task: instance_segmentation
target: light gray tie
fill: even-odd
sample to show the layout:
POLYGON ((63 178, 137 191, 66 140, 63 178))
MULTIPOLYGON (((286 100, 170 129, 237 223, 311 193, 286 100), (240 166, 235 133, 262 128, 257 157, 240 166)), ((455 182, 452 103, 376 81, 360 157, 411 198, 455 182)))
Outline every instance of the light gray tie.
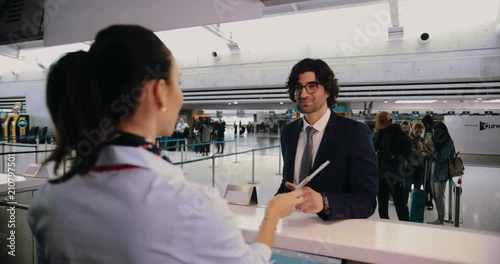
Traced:
POLYGON ((318 131, 311 126, 306 127, 307 137, 307 142, 304 151, 301 163, 299 178, 299 183, 308 176, 309 176, 312 166, 312 159, 313 139, 313 135, 318 131))

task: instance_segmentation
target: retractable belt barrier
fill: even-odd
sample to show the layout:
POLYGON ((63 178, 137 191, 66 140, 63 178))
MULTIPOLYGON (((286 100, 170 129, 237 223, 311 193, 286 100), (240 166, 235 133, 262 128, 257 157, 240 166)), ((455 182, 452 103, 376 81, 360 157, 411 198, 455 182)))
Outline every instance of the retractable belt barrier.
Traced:
MULTIPOLYGON (((252 153, 252 180, 247 183, 252 184, 257 184, 260 182, 255 180, 255 152, 265 150, 277 148, 281 149, 281 145, 258 148, 242 151, 224 154, 216 155, 212 153, 211 157, 201 158, 193 160, 187 160, 186 162, 181 154, 181 162, 173 162, 172 165, 181 165, 181 168, 184 164, 188 164, 212 159, 212 166, 211 164, 212 172, 212 187, 215 187, 215 159, 222 158, 232 156, 242 155, 243 154, 252 153)), ((235 140, 229 140, 227 141, 213 141, 212 144, 218 144, 232 142, 238 142, 235 140)), ((281 175, 280 171, 281 169, 281 153, 279 153, 279 166, 278 171, 275 175, 281 175)), ((202 143, 198 144, 190 144, 191 146, 198 145, 206 145, 211 143, 202 143)))
MULTIPOLYGON (((235 156, 235 163, 239 163, 237 159, 237 155, 252 153, 252 180, 248 182, 251 184, 257 184, 260 182, 255 180, 255 152, 265 150, 277 148, 281 149, 281 145, 272 146, 252 149, 242 151, 238 151, 231 153, 216 155, 213 153, 215 148, 212 148, 212 154, 210 157, 200 158, 192 160, 187 160, 187 152, 184 151, 184 148, 181 148, 181 161, 171 163, 174 165, 180 165, 182 169, 183 165, 193 163, 199 162, 207 160, 212 160, 212 187, 215 187, 215 160, 218 158, 222 158, 231 156, 235 156), (186 154, 184 157, 184 152, 186 154)), ((4 162, 3 155, 22 154, 36 154, 36 161, 38 164, 38 153, 47 153, 53 150, 38 150, 38 144, 27 144, 5 143, 1 143, 2 147, 2 152, 0 156, 2 156, 2 171, 4 167, 4 162), (27 147, 31 147, 35 148, 35 151, 16 151, 4 152, 4 146, 27 147)), ((185 144, 187 148, 188 147, 201 146, 230 143, 236 142, 236 151, 237 149, 237 140, 228 140, 226 141, 216 141, 199 143, 185 144)), ((175 142, 179 142, 183 141, 186 142, 186 139, 157 139, 156 143, 175 142)), ((279 156, 278 171, 275 175, 281 175, 281 150, 278 156, 279 156)))

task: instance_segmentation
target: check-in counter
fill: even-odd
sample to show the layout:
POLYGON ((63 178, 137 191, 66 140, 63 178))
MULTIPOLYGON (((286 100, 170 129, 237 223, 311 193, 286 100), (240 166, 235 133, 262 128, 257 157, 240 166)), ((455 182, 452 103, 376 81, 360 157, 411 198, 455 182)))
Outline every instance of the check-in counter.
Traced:
MULTIPOLYGON (((326 222, 311 214, 307 214, 297 211, 285 219, 281 219, 276 231, 275 248, 315 255, 337 258, 360 262, 377 263, 496 263, 500 260, 500 234, 496 233, 414 223, 384 220, 360 219, 326 222)), ((0 263, 35 263, 35 250, 34 243, 27 220, 27 210, 16 210, 16 258, 7 255, 8 249, 5 245, 7 236, 10 230, 7 225, 9 214, 5 208, 0 208, 0 263)), ((245 241, 254 242, 265 212, 265 206, 245 206, 229 205, 243 234, 245 241)), ((29 204, 36 189, 47 181, 45 179, 25 178, 27 179, 16 183, 16 200, 20 203, 29 204)), ((0 199, 7 197, 7 184, 0 184, 0 199)))
MULTIPOLYGON (((275 248, 343 259, 360 262, 373 263, 427 263, 500 263, 500 234, 496 233, 416 223, 391 221, 387 220, 361 219, 325 222, 313 214, 307 214, 297 211, 285 219, 281 219, 276 231, 275 248)), ((265 212, 265 207, 229 205, 232 212, 236 215, 238 226, 242 230, 245 242, 254 242, 265 212)))
MULTIPOLYGON (((12 219, 11 214, 7 207, 0 208, 0 263, 5 264, 35 263, 35 246, 33 237, 28 223, 27 212, 26 210, 19 209, 15 210, 15 228, 9 228, 9 222, 12 219), (10 250, 7 246, 10 242, 9 238, 11 230, 15 230, 15 257, 8 254, 10 250)), ((29 204, 33 197, 33 193, 42 185, 46 183, 47 179, 42 179, 25 177, 21 177, 15 182, 15 201, 22 204, 29 204), (24 178, 23 181, 18 180, 24 178)), ((3 182, 0 185, 0 200, 9 197, 8 188, 8 184, 3 182)), ((4 173, 3 179, 7 177, 4 173)))

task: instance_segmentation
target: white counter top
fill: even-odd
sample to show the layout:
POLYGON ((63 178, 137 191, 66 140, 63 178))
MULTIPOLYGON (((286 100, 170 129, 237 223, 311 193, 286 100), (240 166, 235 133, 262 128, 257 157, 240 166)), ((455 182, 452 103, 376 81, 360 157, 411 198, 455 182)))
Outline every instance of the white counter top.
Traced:
MULTIPOLYGON (((494 263, 498 263, 500 259, 500 234, 496 233, 462 229, 424 224, 384 220, 360 219, 326 222, 314 215, 304 214, 298 210, 287 218, 281 220, 277 228, 274 247, 278 248, 307 253, 372 263, 494 263)), ((264 207, 252 207, 229 205, 230 209, 236 216, 238 225, 242 230, 245 241, 250 242, 254 241, 265 211, 264 207)))

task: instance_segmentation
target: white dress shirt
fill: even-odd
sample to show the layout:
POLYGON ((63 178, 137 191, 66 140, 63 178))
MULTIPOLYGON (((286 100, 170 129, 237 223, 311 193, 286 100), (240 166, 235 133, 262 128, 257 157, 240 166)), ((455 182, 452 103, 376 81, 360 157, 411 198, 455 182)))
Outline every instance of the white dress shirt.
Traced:
POLYGON ((65 182, 58 184, 47 184, 38 189, 29 211, 29 223, 37 241, 38 263, 164 263, 228 263, 268 263, 272 253, 269 247, 261 243, 246 244, 225 201, 214 188, 193 183, 187 182, 181 169, 167 162, 150 152, 139 147, 117 146, 109 146, 102 149, 96 166, 110 166, 124 164, 139 166, 140 168, 99 172, 92 171, 83 177, 78 175, 65 182))
POLYGON ((188 124, 184 122, 184 123, 179 122, 176 126, 176 131, 180 133, 183 133, 186 128, 189 128, 189 125, 188 124))
POLYGON ((303 123, 304 125, 299 135, 296 153, 294 168, 294 183, 297 184, 299 183, 300 171, 301 163, 303 155, 307 141, 307 133, 305 129, 309 126, 311 126, 318 131, 318 132, 313 135, 312 161, 314 165, 315 158, 321 142, 324 134, 324 131, 329 120, 331 115, 331 111, 329 108, 326 112, 314 125, 310 125, 303 116, 303 123))

